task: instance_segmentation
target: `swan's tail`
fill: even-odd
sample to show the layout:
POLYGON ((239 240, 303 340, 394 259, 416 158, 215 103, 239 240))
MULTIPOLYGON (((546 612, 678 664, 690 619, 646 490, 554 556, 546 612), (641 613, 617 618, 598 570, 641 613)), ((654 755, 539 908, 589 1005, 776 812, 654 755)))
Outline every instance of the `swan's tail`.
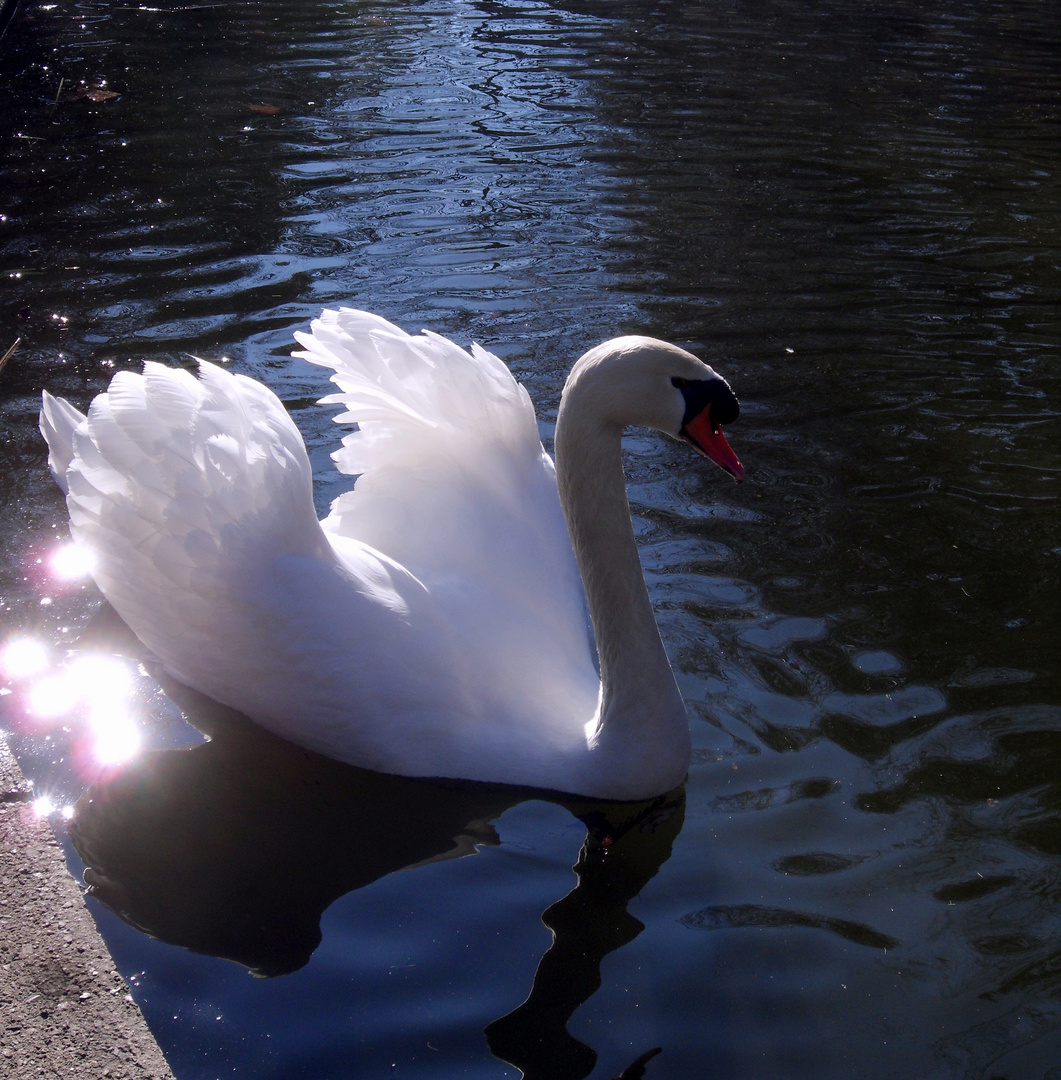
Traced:
POLYGON ((39 425, 49 447, 49 466, 67 496, 72 537, 95 556, 94 576, 106 597, 146 644, 162 655, 160 635, 171 635, 177 622, 191 634, 197 628, 214 627, 235 579, 264 558, 286 554, 318 554, 326 545, 313 511, 310 464, 300 435, 275 394, 256 382, 201 361, 199 377, 149 361, 142 375, 120 372, 90 406, 87 416, 45 392, 39 425))

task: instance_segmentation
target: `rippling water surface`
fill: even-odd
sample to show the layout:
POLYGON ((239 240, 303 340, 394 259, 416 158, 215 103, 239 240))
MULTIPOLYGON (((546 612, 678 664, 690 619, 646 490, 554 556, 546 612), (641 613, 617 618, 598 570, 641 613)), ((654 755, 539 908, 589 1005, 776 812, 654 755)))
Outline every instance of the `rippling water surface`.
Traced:
POLYGON ((998 1077, 1055 1080, 1061 1065, 1061 689, 1058 684, 1058 360, 1061 265, 1061 31, 1050 3, 751 3, 337 2, 124 6, 87 0, 64 6, 25 3, 0 46, 0 354, 22 339, 0 376, 4 512, 0 525, 3 638, 31 638, 49 649, 34 680, 9 665, 0 721, 96 896, 92 909, 178 1077, 415 1077, 998 1077), (90 584, 57 578, 49 560, 67 525, 35 425, 42 387, 84 406, 117 370, 205 355, 266 381, 293 411, 316 465, 321 510, 342 487, 327 455, 335 440, 322 372, 290 357, 291 335, 327 304, 349 303, 496 350, 529 387, 548 438, 566 366, 586 348, 620 332, 648 332, 697 349, 732 380, 744 407, 731 438, 749 472, 741 488, 676 445, 640 432, 626 442, 631 499, 651 596, 690 711, 696 757, 684 792, 648 808, 565 804, 529 792, 387 779, 313 760, 132 667, 51 679, 99 603, 90 584))

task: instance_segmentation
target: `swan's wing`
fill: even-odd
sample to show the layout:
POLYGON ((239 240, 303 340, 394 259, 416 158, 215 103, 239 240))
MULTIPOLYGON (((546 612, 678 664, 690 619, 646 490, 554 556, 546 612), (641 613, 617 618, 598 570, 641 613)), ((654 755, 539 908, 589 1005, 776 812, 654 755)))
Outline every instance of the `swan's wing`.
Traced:
POLYGON ((312 335, 295 334, 305 351, 294 354, 333 370, 331 378, 341 391, 322 400, 347 406, 335 421, 357 423, 333 457, 342 472, 359 477, 355 490, 335 500, 324 528, 345 536, 366 540, 420 575, 481 576, 499 556, 498 538, 481 518, 491 515, 494 527, 507 519, 522 529, 537 506, 524 500, 555 499, 555 483, 540 444, 530 398, 500 360, 477 346, 469 353, 434 333, 411 336, 377 316, 347 309, 326 312, 312 324, 312 335))
POLYGON ((359 476, 354 490, 336 499, 324 529, 369 544, 406 567, 426 586, 466 646, 468 666, 482 678, 477 697, 507 712, 518 699, 540 724, 544 713, 567 725, 571 710, 588 720, 598 688, 581 585, 559 501, 552 462, 541 446, 532 404, 526 392, 497 357, 474 345, 469 353, 436 334, 409 335, 376 315, 348 309, 325 312, 308 335, 296 335, 306 360, 330 368, 339 392, 323 400, 347 406, 337 422, 357 422, 334 457, 341 471, 359 476))
POLYGON ((311 469, 301 436, 277 398, 260 383, 202 362, 199 380, 187 372, 147 362, 142 375, 120 372, 84 416, 67 403, 45 393, 40 425, 49 445, 49 463, 66 494, 73 538, 92 552, 95 562, 93 574, 103 593, 139 637, 166 661, 173 674, 201 687, 188 673, 201 661, 210 668, 210 650, 202 642, 224 640, 238 614, 236 598, 245 569, 284 555, 333 558, 313 510, 311 469))

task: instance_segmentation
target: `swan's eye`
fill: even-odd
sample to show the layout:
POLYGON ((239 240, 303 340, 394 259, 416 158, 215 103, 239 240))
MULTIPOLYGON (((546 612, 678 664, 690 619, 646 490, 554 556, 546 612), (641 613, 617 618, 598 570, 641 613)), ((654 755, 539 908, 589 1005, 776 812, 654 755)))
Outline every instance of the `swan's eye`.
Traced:
POLYGON ((734 422, 738 418, 740 409, 739 402, 726 380, 716 374, 713 378, 701 380, 691 380, 678 377, 671 378, 672 384, 681 391, 686 406, 682 421, 682 430, 706 409, 711 408, 710 416, 713 428, 734 422))

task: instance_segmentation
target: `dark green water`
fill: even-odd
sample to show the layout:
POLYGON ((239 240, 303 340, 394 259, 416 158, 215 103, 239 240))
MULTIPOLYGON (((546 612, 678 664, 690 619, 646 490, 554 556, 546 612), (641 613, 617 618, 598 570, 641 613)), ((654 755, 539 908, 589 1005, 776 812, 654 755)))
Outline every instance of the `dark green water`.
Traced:
POLYGON ((99 602, 91 586, 49 579, 46 559, 67 521, 35 424, 42 387, 85 405, 119 368, 218 356, 271 385, 294 413, 316 463, 320 509, 343 487, 327 456, 336 439, 320 371, 289 357, 292 336, 328 304, 349 303, 497 351, 529 387, 547 436, 567 366, 586 348, 620 332, 647 332, 698 350, 732 381, 744 408, 730 437, 749 473, 741 488, 673 443, 635 432, 627 442, 631 499, 653 601, 690 710, 696 756, 683 798, 652 809, 563 806, 522 792, 399 782, 312 762, 196 703, 180 702, 214 741, 180 754, 199 738, 146 674, 135 683, 136 718, 147 753, 110 776, 87 766, 79 711, 48 726, 31 714, 25 685, 11 680, 0 717, 28 775, 61 806, 97 783, 72 825, 102 894, 148 937, 93 900, 93 911, 179 1078, 528 1077, 765 1078, 1057 1078, 1061 1073, 1061 688, 1058 676, 1061 276, 1061 26, 1054 3, 620 3, 241 3, 139 7, 85 1, 59 7, 26 2, 0 45, 0 353, 22 340, 0 377, 4 514, 0 523, 2 637, 32 635, 59 648, 77 636, 99 602))

